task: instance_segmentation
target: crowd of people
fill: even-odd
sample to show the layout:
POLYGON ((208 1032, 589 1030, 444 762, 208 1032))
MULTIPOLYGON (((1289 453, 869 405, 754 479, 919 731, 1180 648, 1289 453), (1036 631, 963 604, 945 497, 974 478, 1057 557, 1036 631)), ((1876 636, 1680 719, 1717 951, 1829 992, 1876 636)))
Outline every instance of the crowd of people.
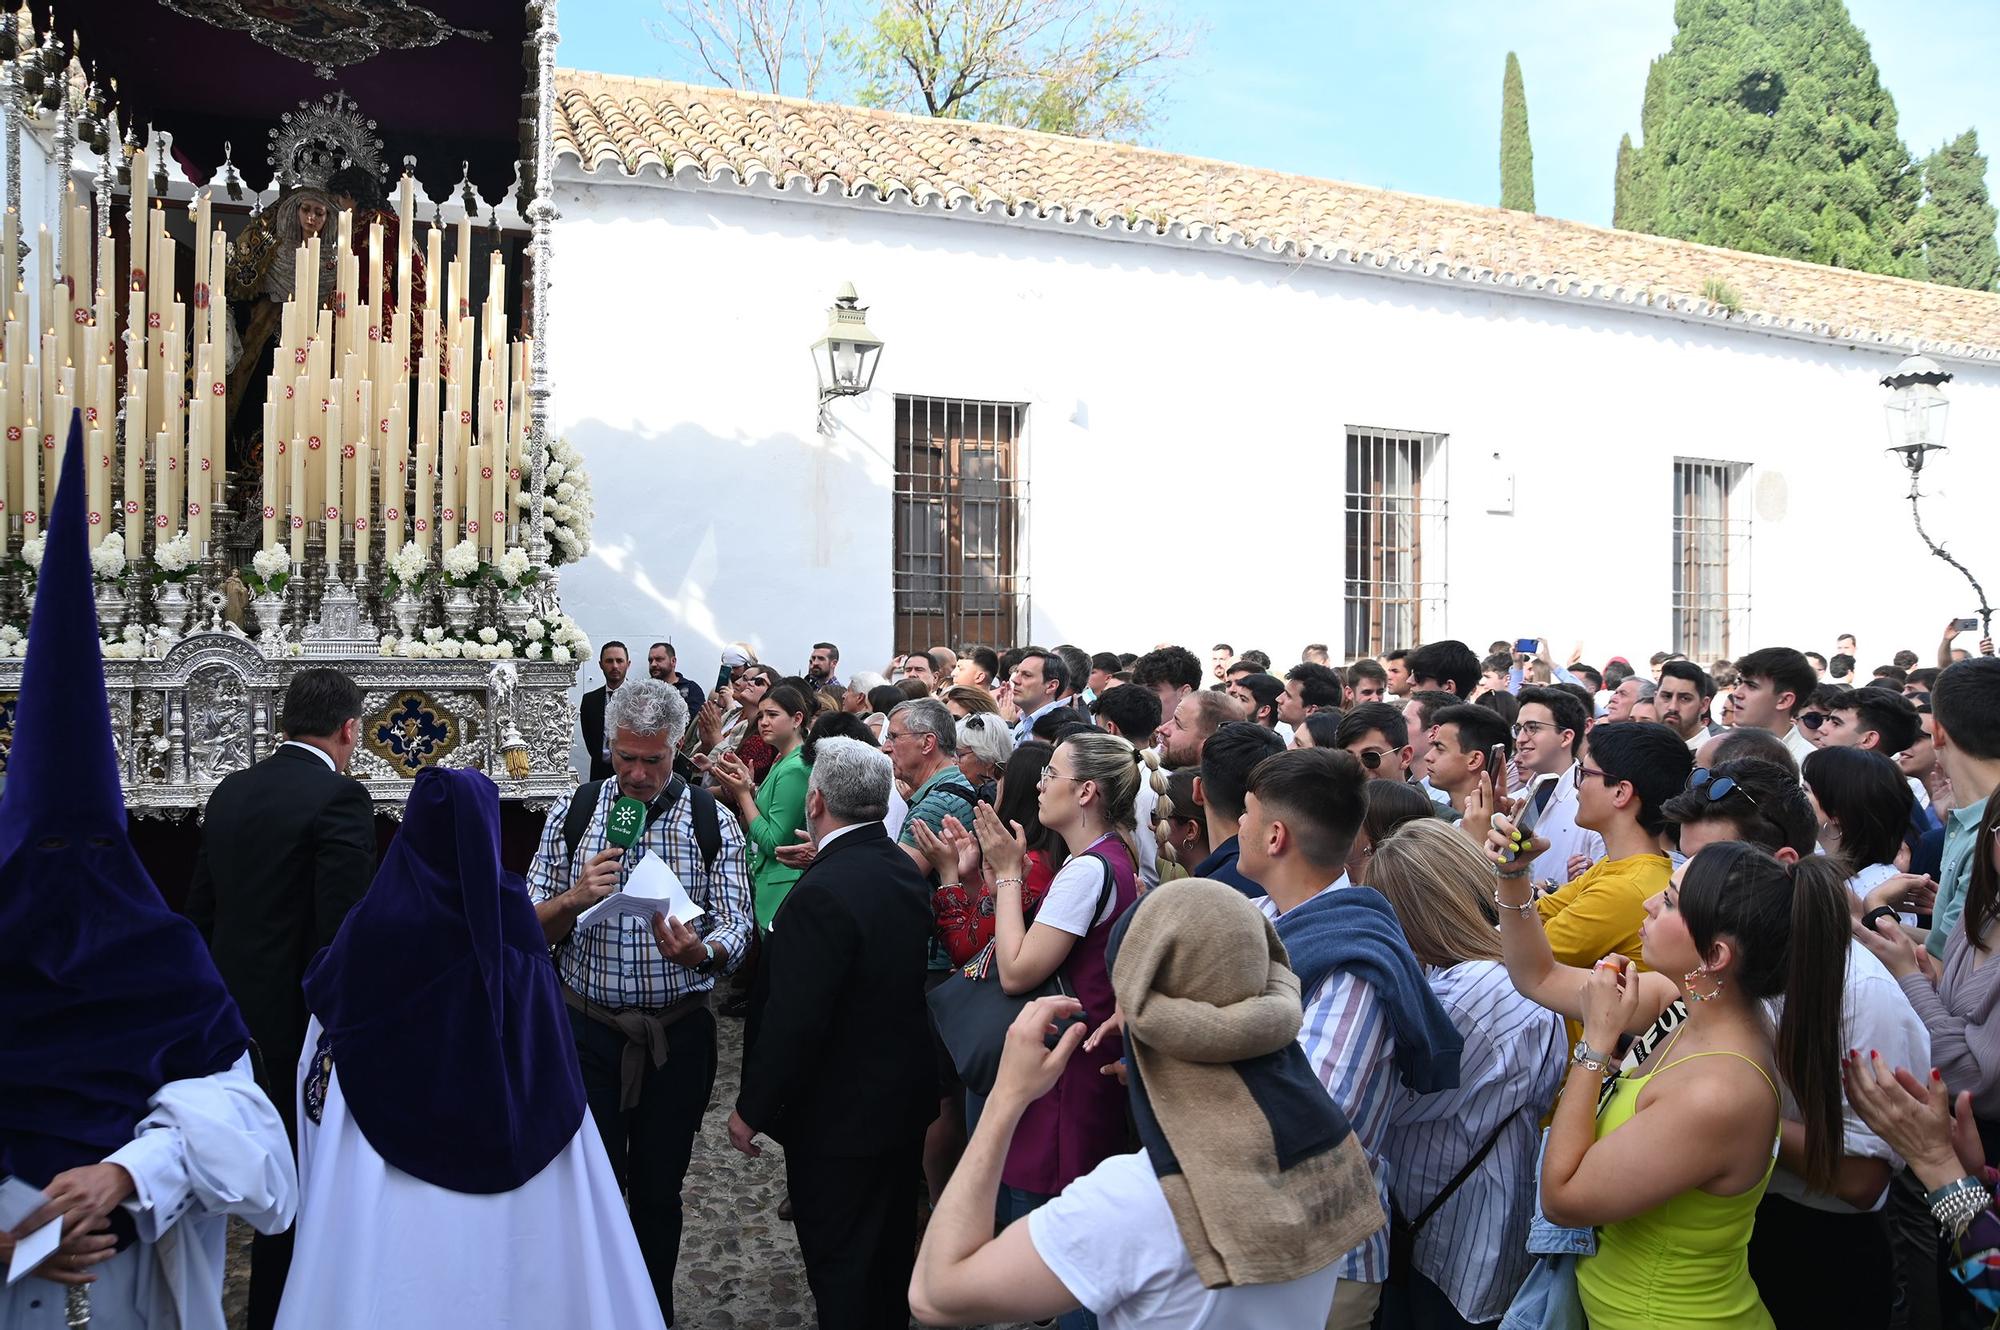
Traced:
POLYGON ((0 1265, 57 1220, 56 1247, 0 1294, 0 1327, 219 1325, 224 1216, 253 1225, 252 1325, 675 1325, 686 1174, 717 1075, 719 1017, 747 1021, 728 1141, 749 1156, 783 1145, 787 1204, 821 1327, 1026 1322, 1105 1327, 1974 1326, 2000 1311, 2000 966, 2000 660, 1942 643, 1934 669, 1904 653, 1860 682, 1851 637, 1830 656, 1771 646, 1729 662, 1558 663, 1543 643, 1430 642, 1336 667, 1322 645, 1281 668, 1255 650, 928 649, 843 679, 834 643, 786 676, 737 644, 711 692, 681 677, 665 642, 635 679, 623 644, 606 643, 580 718, 592 776, 551 810, 524 880, 501 869, 498 791, 479 773, 426 769, 378 866, 366 795, 348 778, 362 696, 336 669, 294 673, 275 754, 215 790, 186 917, 169 912, 128 845, 91 611, 88 557, 72 463, 55 507, 0 817, 0 1172, 42 1193, 0 1239, 0 1265), (687 903, 653 910, 621 889, 663 866, 687 903))

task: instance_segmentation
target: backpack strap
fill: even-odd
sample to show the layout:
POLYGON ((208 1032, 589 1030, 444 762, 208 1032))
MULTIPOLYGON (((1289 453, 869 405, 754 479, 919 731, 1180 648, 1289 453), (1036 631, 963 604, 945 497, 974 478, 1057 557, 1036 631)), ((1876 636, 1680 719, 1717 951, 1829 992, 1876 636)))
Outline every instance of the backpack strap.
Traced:
POLYGON ((705 868, 712 871, 722 848, 722 837, 717 801, 711 791, 697 784, 689 784, 687 788, 691 803, 690 809, 692 825, 705 868))
POLYGON ((579 786, 567 807, 562 826, 562 837, 567 850, 568 861, 573 865, 576 852, 582 836, 593 816, 600 800, 604 781, 600 779, 579 786))

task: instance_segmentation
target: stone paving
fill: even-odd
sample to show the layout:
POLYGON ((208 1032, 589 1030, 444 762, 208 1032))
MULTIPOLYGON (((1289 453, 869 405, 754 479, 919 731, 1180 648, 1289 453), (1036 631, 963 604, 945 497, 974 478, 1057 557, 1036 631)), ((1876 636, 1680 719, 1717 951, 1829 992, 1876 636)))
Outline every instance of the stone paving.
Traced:
MULTIPOLYGON (((719 1018, 719 1071, 712 1102, 695 1145, 685 1193, 687 1212, 676 1290, 679 1330, 782 1330, 815 1325, 814 1311, 792 1227, 777 1218, 777 1207, 785 1192, 781 1149, 765 1139, 762 1157, 746 1158, 728 1145, 726 1123, 734 1101, 741 1059, 743 1021, 719 1018)), ((233 1224, 224 1304, 232 1330, 244 1327, 248 1269, 248 1228, 233 1224)))

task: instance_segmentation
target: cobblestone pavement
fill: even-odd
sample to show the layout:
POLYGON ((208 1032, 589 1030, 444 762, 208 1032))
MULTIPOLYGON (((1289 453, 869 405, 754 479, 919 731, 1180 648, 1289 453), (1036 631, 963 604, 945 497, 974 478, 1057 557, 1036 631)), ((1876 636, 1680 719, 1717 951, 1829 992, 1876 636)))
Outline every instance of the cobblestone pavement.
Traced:
MULTIPOLYGON (((725 1125, 734 1102, 741 1060, 743 1021, 719 1017, 719 1066, 714 1095, 694 1150, 685 1192, 687 1214, 678 1271, 676 1330, 782 1330, 815 1325, 814 1311, 792 1227, 775 1213, 785 1190, 782 1151, 766 1139, 762 1156, 751 1160, 729 1147, 725 1125)), ((224 1303, 232 1330, 245 1327, 248 1268, 248 1228, 233 1223, 224 1303)))

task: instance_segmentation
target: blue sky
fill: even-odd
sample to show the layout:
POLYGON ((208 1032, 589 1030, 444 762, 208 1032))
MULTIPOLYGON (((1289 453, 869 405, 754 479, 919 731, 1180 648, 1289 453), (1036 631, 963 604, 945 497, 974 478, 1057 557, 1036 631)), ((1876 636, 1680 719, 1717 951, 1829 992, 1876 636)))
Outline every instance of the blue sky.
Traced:
MULTIPOLYGON (((1480 203, 1497 203, 1500 91, 1506 50, 1520 55, 1530 110, 1538 210, 1555 216, 1608 225, 1617 145, 1622 132, 1635 132, 1647 66, 1673 38, 1672 0, 1323 0, 1281 7, 1231 0, 1180 0, 1175 12, 1203 27, 1197 53, 1180 68, 1163 117, 1146 140, 1161 148, 1247 164, 1480 203)), ((1847 0, 1898 106, 1902 136, 1919 156, 1968 127, 1977 128, 1990 157, 2000 139, 2000 4, 1980 0, 1847 0)), ((563 64, 606 72, 694 79, 696 72, 647 26, 664 14, 659 0, 572 0, 561 9, 563 64)))

